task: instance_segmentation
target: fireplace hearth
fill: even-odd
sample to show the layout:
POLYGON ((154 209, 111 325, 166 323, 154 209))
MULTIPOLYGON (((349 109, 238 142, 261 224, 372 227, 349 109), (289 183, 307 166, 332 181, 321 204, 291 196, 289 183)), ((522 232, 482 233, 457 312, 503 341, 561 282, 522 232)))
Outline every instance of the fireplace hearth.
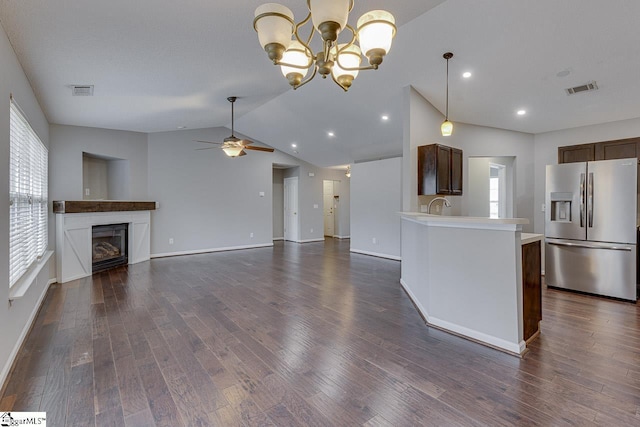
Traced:
POLYGON ((128 224, 125 223, 121 224, 115 224, 92 226, 92 271, 93 273, 111 268, 116 266, 128 264, 128 255, 127 251, 128 243, 128 224))

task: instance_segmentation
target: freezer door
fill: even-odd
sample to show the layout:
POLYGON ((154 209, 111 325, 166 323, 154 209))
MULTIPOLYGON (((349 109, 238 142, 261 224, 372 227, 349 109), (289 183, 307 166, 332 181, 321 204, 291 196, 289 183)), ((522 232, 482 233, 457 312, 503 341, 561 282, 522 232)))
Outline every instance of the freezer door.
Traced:
POLYGON ((638 162, 636 158, 623 159, 589 162, 587 168, 588 175, 587 186, 587 241, 636 243, 637 201, 637 166, 638 162))
POLYGON ((636 245, 620 244, 609 244, 569 241, 557 239, 546 239, 545 248, 545 281, 548 286, 574 290, 600 295, 636 301, 637 297, 636 284, 636 245))
POLYGON ((557 165, 547 165, 546 169, 545 208, 545 233, 547 237, 582 240, 586 240, 586 174, 587 170, 586 163, 569 163, 557 165))

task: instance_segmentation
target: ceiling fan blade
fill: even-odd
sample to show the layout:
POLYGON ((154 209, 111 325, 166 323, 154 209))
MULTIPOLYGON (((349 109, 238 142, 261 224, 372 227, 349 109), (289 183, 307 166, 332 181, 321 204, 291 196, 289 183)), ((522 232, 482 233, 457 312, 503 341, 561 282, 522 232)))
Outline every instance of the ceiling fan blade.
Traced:
POLYGON ((256 146, 245 146, 244 148, 246 149, 259 151, 270 152, 274 152, 274 149, 272 148, 256 146))
POLYGON ((237 157, 244 156, 247 154, 243 149, 237 157))
POLYGON ((212 144, 222 145, 224 143, 222 142, 215 142, 199 140, 194 141, 196 142, 212 144))
POLYGON ((206 147, 204 148, 199 148, 195 149, 196 151, 201 150, 207 150, 217 148, 221 148, 219 147, 206 147))

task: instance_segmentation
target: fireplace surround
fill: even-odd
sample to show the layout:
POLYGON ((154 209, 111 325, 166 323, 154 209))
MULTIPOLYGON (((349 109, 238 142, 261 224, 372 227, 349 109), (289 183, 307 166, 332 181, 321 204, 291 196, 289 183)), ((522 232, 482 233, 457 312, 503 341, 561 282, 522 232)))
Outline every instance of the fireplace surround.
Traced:
POLYGON ((126 240, 127 264, 133 264, 150 260, 150 211, 155 209, 155 202, 143 202, 147 205, 131 204, 136 202, 125 202, 101 201, 98 207, 88 205, 84 201, 80 213, 74 208, 75 213, 69 213, 72 203, 54 202, 54 206, 66 206, 65 210, 53 209, 56 214, 56 260, 57 282, 63 283, 91 275, 94 271, 92 259, 93 251, 92 235, 94 226, 99 226, 117 224, 126 224, 128 231, 126 240), (104 209, 113 209, 105 212, 104 209), (102 211, 94 211, 98 208, 102 211))

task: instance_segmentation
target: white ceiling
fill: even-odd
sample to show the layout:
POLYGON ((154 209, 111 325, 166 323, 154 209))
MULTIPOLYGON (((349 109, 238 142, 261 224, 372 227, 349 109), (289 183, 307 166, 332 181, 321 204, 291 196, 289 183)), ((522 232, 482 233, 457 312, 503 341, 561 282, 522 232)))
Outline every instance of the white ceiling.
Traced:
MULTIPOLYGON (((391 52, 378 71, 362 72, 347 94, 329 80, 317 79, 296 91, 292 91, 276 66, 271 65, 258 43, 252 25, 254 9, 264 1, 132 0, 0 0, 0 19, 50 123, 150 132, 229 125, 228 95, 238 96, 236 129, 249 137, 292 154, 291 142, 297 142, 297 157, 323 167, 402 153, 402 88, 410 84, 442 112, 445 104, 445 62, 441 55, 448 50, 455 54, 450 63, 450 119, 457 121, 533 133, 640 117, 640 30, 640 0, 455 0, 357 1, 349 23, 353 24, 366 9, 385 8, 394 13, 400 27, 391 52), (563 89, 591 81, 597 82, 600 90, 568 97, 563 89), (94 84, 94 97, 71 97, 71 84, 94 84), (473 78, 463 81, 461 73, 470 70, 473 78), (529 112, 521 118, 514 113, 521 107, 529 112), (380 122, 382 113, 390 116, 389 122, 380 122), (328 139, 329 129, 337 135, 328 139), (557 77, 565 69, 569 75, 557 77)), ((306 1, 282 0, 300 20, 305 16, 306 1)))

